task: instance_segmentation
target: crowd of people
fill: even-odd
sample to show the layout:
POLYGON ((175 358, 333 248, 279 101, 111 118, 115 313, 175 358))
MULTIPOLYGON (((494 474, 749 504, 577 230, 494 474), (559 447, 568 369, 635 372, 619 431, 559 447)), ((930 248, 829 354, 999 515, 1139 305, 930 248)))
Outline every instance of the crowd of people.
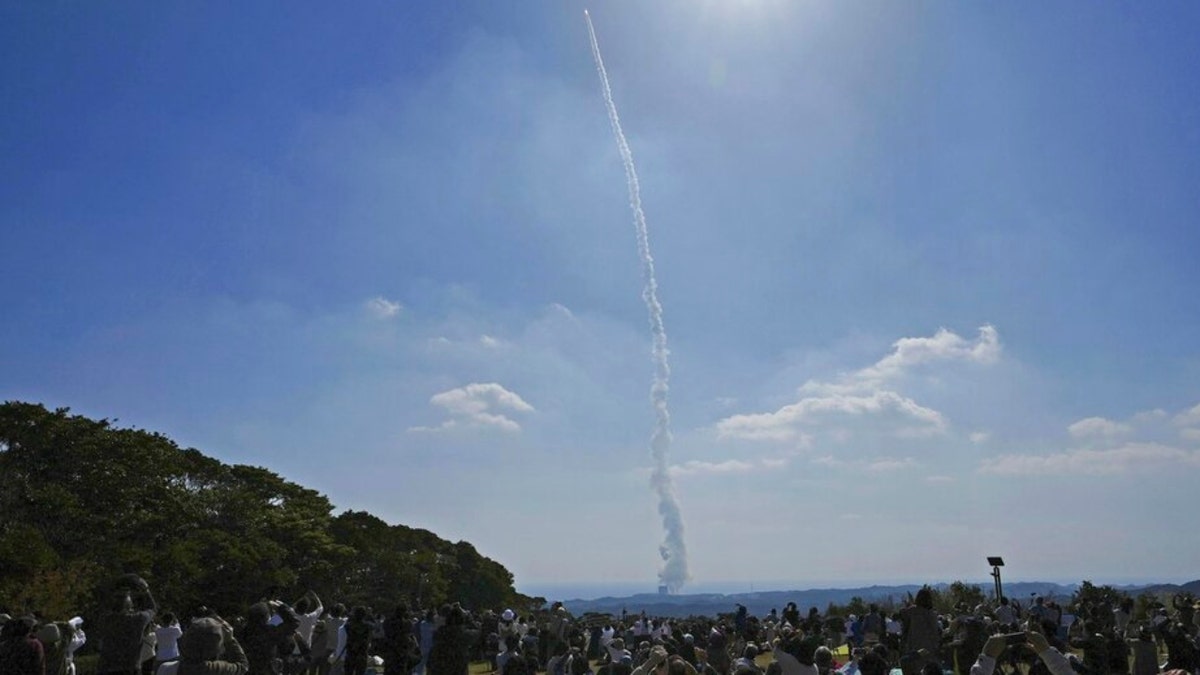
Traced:
POLYGON ((1200 674, 1200 607, 1189 595, 1135 618, 1132 601, 1076 607, 1070 616, 1056 603, 1038 598, 1025 609, 1005 599, 940 614, 934 610, 930 589, 923 589, 901 607, 887 612, 874 605, 860 615, 824 616, 814 607, 802 615, 794 603, 758 618, 741 606, 727 616, 674 619, 625 614, 572 616, 560 602, 529 614, 498 608, 472 612, 454 603, 421 611, 401 605, 382 615, 366 607, 328 606, 311 590, 291 604, 270 598, 250 605, 244 616, 223 618, 201 607, 187 620, 160 610, 144 579, 128 574, 112 584, 102 611, 85 630, 82 617, 59 621, 35 615, 0 616, 0 675, 466 675, 472 661, 497 675, 921 675, 1109 675, 1200 674), (85 646, 96 655, 93 667, 79 673, 75 655, 85 646))

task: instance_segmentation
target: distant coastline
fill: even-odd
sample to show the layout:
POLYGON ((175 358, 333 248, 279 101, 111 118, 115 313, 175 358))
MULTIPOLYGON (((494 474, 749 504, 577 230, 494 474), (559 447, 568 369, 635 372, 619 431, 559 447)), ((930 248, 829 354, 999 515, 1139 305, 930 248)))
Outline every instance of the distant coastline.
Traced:
MULTIPOLYGON (((763 615, 773 609, 778 610, 789 602, 822 610, 831 605, 846 605, 858 599, 888 607, 900 606, 924 584, 914 583, 888 585, 871 584, 858 587, 832 586, 789 590, 759 589, 757 581, 751 591, 748 583, 718 584, 695 584, 684 593, 669 594, 646 590, 644 583, 600 583, 532 585, 521 589, 522 593, 551 601, 560 600, 576 615, 591 613, 618 615, 628 612, 670 617, 710 616, 733 611, 738 605, 745 606, 752 614, 763 615), (731 587, 748 589, 740 592, 704 591, 731 587)), ((1071 583, 1014 581, 1004 583, 1004 595, 1023 605, 1031 603, 1036 595, 1066 603, 1081 585, 1082 579, 1071 583)), ((1109 585, 1132 596, 1147 593, 1162 596, 1184 591, 1200 595, 1200 580, 1184 583, 1113 583, 1102 580, 1087 580, 1100 585, 1109 585)), ((976 585, 989 597, 994 592, 991 580, 966 582, 976 585)), ((930 583, 930 585, 942 591, 949 586, 948 582, 930 583)))

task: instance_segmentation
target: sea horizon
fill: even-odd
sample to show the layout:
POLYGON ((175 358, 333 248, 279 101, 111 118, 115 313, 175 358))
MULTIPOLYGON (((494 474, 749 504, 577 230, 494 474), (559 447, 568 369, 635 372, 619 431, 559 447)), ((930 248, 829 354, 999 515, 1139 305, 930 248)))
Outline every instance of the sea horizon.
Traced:
MULTIPOLYGON (((874 580, 842 580, 781 581, 777 580, 757 581, 729 580, 698 581, 687 584, 678 594, 683 595, 760 593, 769 592, 804 591, 818 589, 852 589, 876 586, 895 586, 950 583, 958 579, 937 580, 890 579, 874 580)), ((517 590, 526 595, 545 598, 549 600, 592 600, 605 597, 624 597, 642 594, 658 594, 658 582, 654 580, 641 581, 587 581, 531 582, 517 585, 517 590)), ((1076 585, 1086 579, 1098 585, 1129 586, 1186 583, 1192 579, 1154 579, 1142 577, 1108 578, 1092 578, 1082 577, 1075 579, 1005 579, 1004 583, 1050 583, 1062 585, 1076 585)), ((977 579, 963 579, 968 582, 990 587, 993 581, 988 577, 977 579)))

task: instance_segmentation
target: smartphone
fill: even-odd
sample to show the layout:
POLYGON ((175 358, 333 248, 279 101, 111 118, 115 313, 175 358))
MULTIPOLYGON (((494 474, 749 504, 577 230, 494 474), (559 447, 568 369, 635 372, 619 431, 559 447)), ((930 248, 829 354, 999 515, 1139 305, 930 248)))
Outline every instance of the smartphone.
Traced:
POLYGON ((1015 633, 1010 633, 1003 636, 1005 638, 1006 644, 1010 646, 1015 645, 1024 644, 1027 640, 1027 635, 1023 632, 1017 632, 1015 633))

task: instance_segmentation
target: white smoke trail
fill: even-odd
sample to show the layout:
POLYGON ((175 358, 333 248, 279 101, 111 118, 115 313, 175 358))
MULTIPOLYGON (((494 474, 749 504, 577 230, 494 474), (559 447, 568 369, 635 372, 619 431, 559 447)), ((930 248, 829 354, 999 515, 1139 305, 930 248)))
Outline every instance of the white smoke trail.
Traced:
POLYGON ((659 551, 665 563, 659 573, 659 582, 675 593, 689 578, 683 519, 668 468, 668 455, 671 443, 670 418, 667 402, 669 375, 667 340, 663 319, 663 310, 658 297, 653 258, 650 251, 646 222, 641 203, 639 183, 632 154, 622 129, 590 16, 585 8, 592 53, 600 79, 608 115, 624 166, 636 231, 638 250, 642 265, 644 286, 642 296, 648 310, 652 336, 652 354, 655 364, 655 375, 651 390, 651 398, 656 417, 656 425, 650 441, 653 461, 651 484, 658 498, 658 509, 664 527, 664 539, 659 551))

